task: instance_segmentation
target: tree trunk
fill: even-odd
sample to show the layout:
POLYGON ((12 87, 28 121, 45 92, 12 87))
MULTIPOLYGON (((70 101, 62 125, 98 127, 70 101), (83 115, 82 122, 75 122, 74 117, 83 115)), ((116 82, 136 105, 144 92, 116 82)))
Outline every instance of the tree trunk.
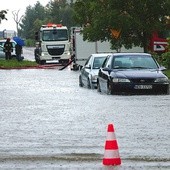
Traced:
POLYGON ((150 40, 148 35, 147 32, 143 32, 143 40, 142 41, 145 54, 146 53, 148 53, 148 48, 149 42, 150 40))

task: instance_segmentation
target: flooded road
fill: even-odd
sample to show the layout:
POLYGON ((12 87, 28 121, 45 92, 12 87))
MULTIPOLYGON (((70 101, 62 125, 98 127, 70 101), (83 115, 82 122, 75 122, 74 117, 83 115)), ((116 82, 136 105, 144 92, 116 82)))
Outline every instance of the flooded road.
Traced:
POLYGON ((61 71, 57 69, 40 69, 4 70, 0 70, 0 130, 0 169, 71 169, 122 170, 159 170, 170 170, 170 95, 121 96, 100 94, 95 90, 91 90, 78 87, 78 78, 79 72, 71 71, 69 67, 61 71), (102 161, 104 154, 104 149, 107 133, 107 124, 114 123, 116 137, 119 147, 119 151, 122 162, 121 166, 112 167, 103 166, 102 161))

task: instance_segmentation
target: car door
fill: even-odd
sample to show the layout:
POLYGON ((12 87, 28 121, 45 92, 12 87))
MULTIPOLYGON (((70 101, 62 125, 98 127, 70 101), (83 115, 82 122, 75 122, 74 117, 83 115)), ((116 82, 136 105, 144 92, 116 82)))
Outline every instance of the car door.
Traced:
POLYGON ((105 92, 107 89, 107 85, 109 74, 110 66, 109 62, 110 64, 110 55, 108 56, 107 57, 104 62, 101 69, 99 71, 98 77, 100 85, 100 87, 101 91, 105 92))
POLYGON ((82 73, 82 81, 85 86, 88 86, 88 80, 89 74, 91 70, 93 57, 92 55, 90 56, 89 56, 88 60, 86 62, 81 71, 82 73))
POLYGON ((3 48, 4 47, 0 46, 0 58, 5 58, 5 54, 3 50, 3 48))

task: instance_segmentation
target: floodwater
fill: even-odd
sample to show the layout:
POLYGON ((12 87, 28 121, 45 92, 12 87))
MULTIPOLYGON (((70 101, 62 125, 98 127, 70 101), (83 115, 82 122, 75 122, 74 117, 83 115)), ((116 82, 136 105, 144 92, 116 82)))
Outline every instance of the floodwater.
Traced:
POLYGON ((61 169, 85 169, 89 170, 93 169, 110 170, 170 170, 170 95, 136 95, 128 96, 100 94, 95 90, 78 87, 78 71, 71 71, 70 68, 60 71, 56 68, 52 69, 44 69, 0 70, 0 159, 0 169, 38 169, 42 170, 61 169), (120 156, 122 163, 120 166, 103 166, 102 161, 104 154, 104 149, 107 133, 107 126, 111 123, 114 125, 116 137, 118 143, 120 156))

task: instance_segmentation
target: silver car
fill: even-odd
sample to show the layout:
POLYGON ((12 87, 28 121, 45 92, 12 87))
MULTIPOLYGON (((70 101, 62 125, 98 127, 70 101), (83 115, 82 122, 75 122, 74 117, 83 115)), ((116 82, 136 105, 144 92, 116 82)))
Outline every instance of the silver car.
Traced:
MULTIPOLYGON (((6 39, 2 39, 4 40, 0 40, 0 58, 4 58, 5 60, 5 53, 3 52, 5 41, 6 43, 6 39)), ((13 59, 13 57, 16 57, 15 51, 15 47, 16 43, 15 41, 11 40, 13 48, 13 52, 11 54, 13 59)))
POLYGON ((99 53, 97 54, 91 54, 87 60, 85 64, 82 68, 80 72, 79 79, 79 86, 82 87, 84 86, 90 89, 97 88, 97 82, 98 72, 103 63, 103 62, 108 55, 111 55, 111 53, 99 53))
POLYGON ((0 45, 0 58, 4 58, 3 59, 5 58, 5 54, 3 50, 4 49, 3 46, 0 45))

